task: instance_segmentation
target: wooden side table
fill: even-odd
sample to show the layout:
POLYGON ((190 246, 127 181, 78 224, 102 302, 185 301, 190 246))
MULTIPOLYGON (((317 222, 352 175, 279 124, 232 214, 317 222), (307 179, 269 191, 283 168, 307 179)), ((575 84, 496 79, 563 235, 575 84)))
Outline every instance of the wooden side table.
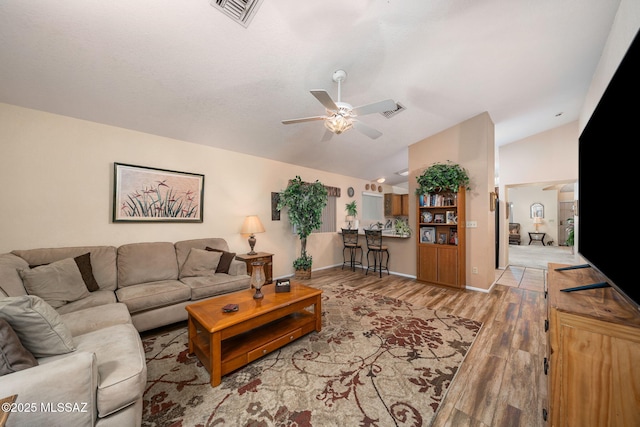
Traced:
POLYGON ((543 246, 545 246, 544 237, 545 239, 546 233, 540 232, 529 232, 529 244, 530 246, 532 242, 541 242, 543 246))
POLYGON ((267 284, 273 282, 273 277, 272 268, 273 262, 272 260, 273 254, 263 252, 259 252, 254 255, 244 254, 240 254, 236 255, 236 259, 245 262, 247 266, 247 272, 250 276, 252 273, 252 263, 260 261, 260 262, 264 262, 264 270, 267 284))

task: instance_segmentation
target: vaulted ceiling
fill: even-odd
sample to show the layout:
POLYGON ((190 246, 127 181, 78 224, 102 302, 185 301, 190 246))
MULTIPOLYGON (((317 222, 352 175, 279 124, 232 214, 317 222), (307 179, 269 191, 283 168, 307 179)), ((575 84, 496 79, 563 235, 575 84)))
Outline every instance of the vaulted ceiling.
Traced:
POLYGON ((576 120, 615 16, 620 0, 366 0, 307 2, 291 0, 264 0, 246 28, 209 4, 208 0, 146 0, 124 1, 84 0, 1 0, 0 5, 0 102, 31 108, 249 154, 369 180, 385 177, 390 185, 407 179, 394 173, 408 167, 407 146, 483 112, 488 112, 495 124, 496 145, 505 144, 576 120), (337 101, 337 87, 331 76, 338 68, 348 72, 341 91, 341 100, 356 106, 390 98, 407 108, 390 119, 376 113, 360 117, 362 122, 384 133, 379 139, 371 139, 354 129, 325 141, 322 122, 282 125, 281 120, 325 114, 324 107, 308 91, 325 88, 337 101))

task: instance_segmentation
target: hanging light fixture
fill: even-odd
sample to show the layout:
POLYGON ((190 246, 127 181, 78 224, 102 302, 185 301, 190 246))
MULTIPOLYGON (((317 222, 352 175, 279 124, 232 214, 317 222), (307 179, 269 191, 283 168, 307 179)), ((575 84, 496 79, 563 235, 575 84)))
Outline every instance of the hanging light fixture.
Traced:
POLYGON ((338 135, 349 129, 353 128, 353 123, 347 118, 342 115, 340 111, 327 118, 324 122, 325 127, 332 132, 338 135))

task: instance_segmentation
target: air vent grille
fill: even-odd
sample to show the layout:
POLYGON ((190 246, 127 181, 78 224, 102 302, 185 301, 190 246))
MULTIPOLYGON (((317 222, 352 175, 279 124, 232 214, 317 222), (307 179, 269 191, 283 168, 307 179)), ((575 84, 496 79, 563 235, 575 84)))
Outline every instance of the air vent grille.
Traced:
POLYGON ((388 119, 398 114, 406 109, 401 103, 397 102, 396 103, 396 108, 392 110, 386 111, 379 113, 381 114, 388 119))
POLYGON ((223 12, 233 20, 246 28, 248 26, 263 0, 211 0, 210 3, 213 7, 223 12))

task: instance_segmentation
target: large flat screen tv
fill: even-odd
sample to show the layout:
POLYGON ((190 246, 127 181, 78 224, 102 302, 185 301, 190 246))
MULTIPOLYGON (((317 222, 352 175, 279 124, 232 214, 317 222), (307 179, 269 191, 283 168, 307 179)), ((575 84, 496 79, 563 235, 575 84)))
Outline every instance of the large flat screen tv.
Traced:
POLYGON ((640 156, 636 150, 640 145, 640 31, 629 48, 592 115, 579 138, 579 162, 577 232, 577 243, 578 253, 603 276, 603 282, 613 287, 640 311, 640 258, 634 245, 640 241, 640 221, 636 222, 640 215, 636 203, 640 198, 640 156))

